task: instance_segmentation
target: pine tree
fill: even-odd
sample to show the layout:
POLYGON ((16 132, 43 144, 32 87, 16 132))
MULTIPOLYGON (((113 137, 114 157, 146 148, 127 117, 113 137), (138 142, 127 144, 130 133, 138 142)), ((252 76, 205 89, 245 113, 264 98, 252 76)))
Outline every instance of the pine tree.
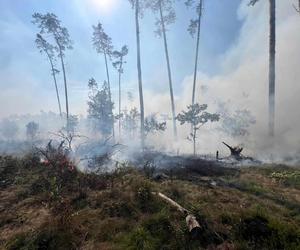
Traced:
POLYGON ((171 107, 173 122, 173 131, 175 139, 177 138, 176 114, 175 108, 175 104, 173 90, 172 76, 171 69, 169 53, 167 38, 167 26, 175 22, 176 18, 175 9, 174 11, 173 5, 174 1, 172 0, 149 0, 147 3, 147 7, 151 8, 154 12, 154 13, 158 13, 159 17, 156 19, 156 23, 155 24, 157 28, 155 32, 159 38, 163 37, 165 54, 166 58, 169 83, 170 95, 171 103, 171 107))
MULTIPOLYGON (((275 61, 276 53, 276 0, 269 0, 269 24, 270 28, 269 47, 269 135, 273 137, 275 133, 275 96, 276 64, 275 66, 276 60, 275 61)), ((248 4, 252 6, 256 4, 259 0, 251 0, 248 4)))
MULTIPOLYGON (((125 44, 120 51, 115 51, 113 52, 113 56, 116 60, 113 62, 113 66, 117 69, 119 78, 119 116, 121 115, 121 99, 122 95, 121 90, 121 77, 124 72, 124 68, 123 67, 126 62, 124 57, 128 54, 128 48, 125 44)), ((119 119, 119 135, 121 138, 121 119, 119 119)))
POLYGON ((54 46, 49 43, 43 38, 41 34, 37 34, 35 42, 37 46, 41 53, 45 53, 49 61, 51 68, 51 72, 54 82, 56 93, 58 104, 60 116, 62 116, 62 112, 61 107, 60 98, 58 89, 56 76, 59 72, 60 71, 55 68, 55 63, 54 46))

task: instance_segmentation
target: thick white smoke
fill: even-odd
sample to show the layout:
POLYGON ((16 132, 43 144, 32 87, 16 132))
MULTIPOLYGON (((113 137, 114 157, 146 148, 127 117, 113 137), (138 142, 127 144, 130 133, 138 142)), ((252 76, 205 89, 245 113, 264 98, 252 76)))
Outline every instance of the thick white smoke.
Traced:
MULTIPOLYGON (((223 67, 222 73, 211 77, 200 71, 197 86, 197 102, 209 104, 209 108, 212 112, 216 110, 215 102, 222 101, 229 102, 232 110, 248 108, 256 118, 257 122, 251 129, 251 134, 249 138, 241 138, 235 141, 216 131, 217 125, 209 125, 200 130, 198 148, 201 153, 211 153, 217 150, 226 150, 221 144, 221 140, 227 140, 233 144, 245 143, 246 153, 262 158, 272 158, 277 161, 289 155, 295 156, 300 150, 300 111, 299 107, 300 81, 299 67, 300 43, 300 16, 292 7, 293 1, 277 1, 277 33, 276 76, 276 137, 272 139, 268 137, 268 47, 269 32, 268 1, 260 1, 255 7, 247 7, 247 1, 242 1, 238 13, 238 17, 243 20, 243 25, 238 38, 234 44, 224 55, 219 58, 223 67), (206 86, 204 92, 202 86, 206 86)), ((168 93, 158 94, 145 91, 146 113, 161 113, 170 114, 170 99, 168 93)), ((158 144, 174 149, 180 148, 180 152, 191 152, 191 143, 185 139, 189 132, 189 127, 180 127, 180 138, 177 144, 173 142, 171 129, 164 135, 156 136, 154 141, 158 144)), ((191 101, 192 75, 186 77, 182 83, 180 94, 176 98, 176 107, 177 113, 186 107, 191 101)))
MULTIPOLYGON (((276 137, 272 139, 268 137, 268 56, 269 18, 268 1, 260 1, 253 7, 247 6, 248 0, 243 0, 237 13, 238 18, 242 20, 242 27, 238 37, 229 50, 218 58, 222 69, 219 73, 211 77, 202 72, 198 72, 197 90, 196 94, 198 103, 205 103, 209 105, 208 112, 217 112, 217 102, 226 102, 232 111, 239 109, 249 109, 256 119, 256 124, 250 128, 250 137, 234 139, 223 134, 218 128, 218 123, 208 124, 199 131, 199 135, 197 149, 198 153, 213 153, 217 150, 221 151, 221 155, 228 154, 227 149, 220 143, 225 140, 230 144, 245 144, 245 154, 249 154, 260 158, 280 160, 287 156, 297 156, 300 152, 300 108, 299 110, 300 76, 298 71, 299 65, 300 45, 300 15, 292 8, 293 0, 277 1, 277 31, 276 64, 276 137)), ((165 149, 173 152, 192 153, 192 144, 186 138, 190 131, 190 126, 178 126, 179 135, 177 143, 173 140, 172 131, 172 123, 168 121, 168 130, 164 133, 155 135, 148 138, 149 143, 154 145, 159 149, 165 149)), ((145 111, 147 115, 156 114, 159 119, 161 114, 171 115, 169 91, 161 93, 147 90, 147 86, 144 86, 145 111)), ((175 86, 176 111, 178 113, 191 103, 192 81, 192 67, 190 74, 186 76, 179 87, 175 86)), ((24 92, 16 95, 12 88, 4 88, 5 95, 2 104, 13 98, 17 100, 21 99, 30 112, 33 103, 31 94, 35 88, 35 79, 24 77, 22 84, 26 84, 28 95, 24 92)), ((123 102, 128 109, 134 106, 139 107, 138 94, 134 93, 135 101, 125 103, 125 92, 123 102)), ((0 115, 3 117, 14 112, 17 107, 7 107, 1 110, 0 115)), ((84 112, 86 108, 86 104, 76 100, 76 105, 73 105, 76 110, 84 112)), ((17 82, 16 80, 3 77, 2 81, 17 82)), ((161 72, 154 72, 160 75, 167 72, 165 68, 161 67, 161 72)), ((161 82, 160 84, 167 86, 169 82, 161 82)), ((38 96, 45 101, 45 96, 38 96)), ((129 86, 136 86, 135 82, 129 86)), ((201 64, 205 62, 200 58, 201 64)))

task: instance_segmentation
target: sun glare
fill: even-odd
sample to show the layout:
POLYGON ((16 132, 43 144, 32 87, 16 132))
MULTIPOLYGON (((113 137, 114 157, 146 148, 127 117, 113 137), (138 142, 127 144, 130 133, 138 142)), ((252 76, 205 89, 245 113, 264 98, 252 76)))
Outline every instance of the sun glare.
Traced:
POLYGON ((91 2, 93 6, 93 7, 97 8, 98 11, 107 13, 112 11, 116 5, 117 0, 91 0, 91 2))

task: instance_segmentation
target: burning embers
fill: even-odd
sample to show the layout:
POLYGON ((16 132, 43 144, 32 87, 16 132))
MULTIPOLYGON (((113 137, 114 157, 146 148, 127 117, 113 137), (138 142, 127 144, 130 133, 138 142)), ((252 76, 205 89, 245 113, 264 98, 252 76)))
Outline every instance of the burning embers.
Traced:
POLYGON ((58 147, 53 146, 52 144, 52 140, 50 140, 45 149, 38 148, 38 152, 41 154, 40 159, 41 163, 45 166, 50 166, 55 167, 61 170, 62 171, 66 170, 73 171, 75 170, 75 165, 73 161, 71 161, 69 157, 70 151, 64 147, 64 141, 60 143, 58 147))

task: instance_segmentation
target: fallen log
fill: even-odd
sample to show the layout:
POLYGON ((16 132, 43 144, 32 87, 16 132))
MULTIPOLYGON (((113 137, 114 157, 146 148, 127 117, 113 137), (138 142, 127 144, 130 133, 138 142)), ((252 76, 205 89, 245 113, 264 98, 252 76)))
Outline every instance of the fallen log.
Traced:
POLYGON ((186 209, 170 198, 163 194, 159 192, 155 192, 152 194, 156 195, 165 201, 169 204, 174 207, 185 216, 186 224, 190 233, 192 238, 194 239, 199 237, 201 231, 201 227, 195 216, 186 209))

